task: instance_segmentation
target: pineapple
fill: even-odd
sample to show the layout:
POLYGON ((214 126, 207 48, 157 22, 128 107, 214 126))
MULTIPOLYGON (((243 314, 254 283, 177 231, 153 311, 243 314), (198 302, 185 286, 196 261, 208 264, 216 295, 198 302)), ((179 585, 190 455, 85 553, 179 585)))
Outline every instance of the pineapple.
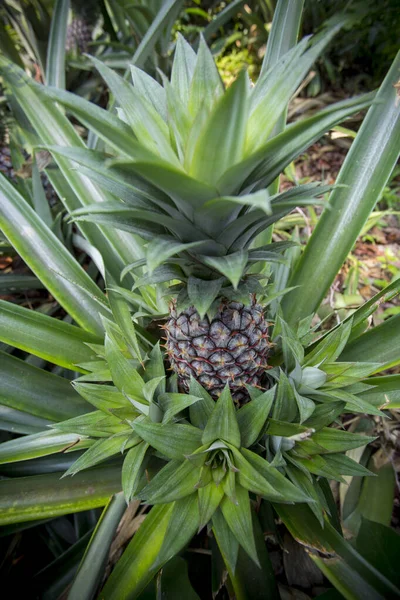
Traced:
POLYGON ((66 48, 67 51, 77 51, 79 54, 88 52, 89 45, 92 40, 93 31, 99 16, 99 5, 98 0, 87 0, 84 2, 72 2, 73 13, 74 13, 72 20, 67 29, 66 48))
POLYGON ((114 202, 81 208, 72 215, 75 220, 88 220, 132 232, 147 241, 146 257, 132 266, 136 286, 173 283, 167 291, 173 298, 169 317, 164 326, 167 354, 182 391, 189 390, 191 376, 197 379, 215 399, 227 383, 236 399, 242 400, 247 397, 246 385, 261 386, 268 359, 267 323, 259 302, 264 295, 272 264, 282 262, 282 251, 292 244, 287 242, 257 245, 259 234, 298 205, 311 203, 329 188, 312 182, 270 197, 267 188, 290 161, 331 126, 370 102, 371 98, 353 99, 328 108, 307 128, 303 122, 288 127, 285 133, 271 138, 276 123, 290 98, 323 48, 336 31, 334 27, 321 41, 304 40, 271 70, 263 68, 254 87, 244 71, 226 91, 206 42, 201 38, 197 54, 179 35, 170 80, 162 75, 162 85, 139 68, 132 66, 133 85, 95 58, 93 62, 116 99, 118 118, 97 108, 62 91, 46 91, 86 124, 95 123, 97 132, 106 142, 111 155, 82 148, 49 148, 56 158, 67 157, 85 167, 85 174, 113 194, 114 202))
POLYGON ((166 349, 172 367, 178 374, 181 388, 188 393, 192 375, 215 398, 219 396, 226 384, 229 384, 233 398, 238 401, 245 400, 247 396, 244 384, 260 387, 263 374, 267 365, 268 343, 267 323, 264 318, 263 310, 254 297, 247 307, 243 303, 222 301, 216 313, 211 319, 205 318, 201 319, 196 309, 192 306, 178 314, 174 302, 171 308, 170 317, 165 328, 167 335, 166 349))
POLYGON ((14 170, 12 166, 11 155, 10 149, 5 139, 0 135, 0 172, 10 179, 14 179, 14 170))
MULTIPOLYGON (((1 102, 0 105, 0 173, 4 174, 7 178, 14 180, 15 176, 14 169, 12 164, 11 151, 9 145, 9 120, 8 115, 3 102, 1 102)), ((0 88, 0 97, 2 91, 0 88)))

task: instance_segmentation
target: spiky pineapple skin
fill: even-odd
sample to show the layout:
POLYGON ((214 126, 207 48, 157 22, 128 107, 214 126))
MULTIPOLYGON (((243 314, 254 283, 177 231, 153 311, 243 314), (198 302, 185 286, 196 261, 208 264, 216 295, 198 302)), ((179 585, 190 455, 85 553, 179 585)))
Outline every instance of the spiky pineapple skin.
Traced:
POLYGON ((92 41, 93 26, 83 17, 77 16, 72 20, 67 29, 66 48, 67 51, 72 51, 75 49, 80 53, 84 53, 88 51, 90 42, 92 41))
POLYGON ((191 307, 177 314, 175 303, 171 306, 169 319, 164 328, 166 332, 166 349, 172 369, 177 373, 179 385, 182 391, 188 392, 191 375, 210 393, 213 398, 217 398, 228 382, 234 400, 241 401, 247 399, 248 394, 244 385, 261 386, 269 349, 268 336, 268 325, 265 320, 262 307, 253 299, 249 305, 233 302, 222 302, 211 321, 206 317, 201 319, 195 308, 191 307))
POLYGON ((4 174, 8 178, 14 180, 15 176, 11 158, 11 153, 9 147, 0 143, 0 173, 4 174))

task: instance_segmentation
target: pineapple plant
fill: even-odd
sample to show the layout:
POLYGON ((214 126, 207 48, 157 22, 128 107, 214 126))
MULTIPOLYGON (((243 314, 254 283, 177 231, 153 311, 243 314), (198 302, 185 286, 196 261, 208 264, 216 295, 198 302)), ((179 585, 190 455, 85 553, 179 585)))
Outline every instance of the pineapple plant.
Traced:
MULTIPOLYGON (((166 348, 172 369, 177 373, 180 389, 187 392, 192 375, 216 398, 227 383, 238 400, 248 399, 247 384, 262 387, 263 375, 267 366, 268 328, 261 305, 257 301, 257 295, 263 294, 270 272, 256 273, 260 262, 279 263, 288 244, 254 245, 260 232, 290 211, 294 205, 305 205, 327 191, 328 187, 309 184, 269 197, 266 187, 278 175, 277 164, 265 169, 262 156, 273 152, 273 142, 268 139, 281 110, 278 105, 271 108, 261 134, 258 130, 270 84, 268 72, 263 74, 253 89, 244 71, 229 89, 225 90, 206 43, 201 39, 198 55, 179 35, 170 82, 164 76, 163 87, 143 71, 132 66, 133 87, 96 59, 91 59, 121 105, 116 109, 124 125, 133 129, 133 137, 128 157, 97 153, 95 166, 92 155, 83 149, 49 148, 54 156, 71 158, 87 170, 88 176, 97 179, 101 171, 104 186, 112 191, 117 180, 124 200, 74 211, 73 218, 77 222, 89 220, 136 233, 148 242, 145 257, 132 267, 136 289, 144 281, 137 275, 143 264, 147 265, 146 284, 173 282, 169 290, 172 298, 169 317, 163 328, 166 335, 166 348), (151 164, 154 160, 159 165, 161 177, 154 180, 151 164)), ((324 39, 310 45, 303 43, 303 67, 287 86, 283 65, 279 65, 277 80, 287 98, 293 93, 314 59, 335 32, 334 26, 324 39)), ((328 109, 328 121, 332 124, 347 114, 368 105, 371 97, 365 96, 328 109)), ((70 96, 54 92, 54 96, 77 115, 70 96)), ((288 66, 297 59, 292 51, 288 66)))
MULTIPOLYGON (((75 243, 89 258, 106 288, 105 294, 15 186, 0 176, 0 226, 5 236, 68 315, 65 320, 0 301, 1 376, 5 427, 23 436, 0 444, 2 525, 25 527, 35 521, 106 506, 78 570, 67 576, 70 597, 120 599, 171 594, 171 582, 183 569, 180 554, 194 537, 213 558, 214 588, 207 587, 208 598, 223 588, 227 596, 246 599, 286 597, 287 589, 278 588, 263 535, 266 527, 279 539, 275 516, 307 550, 329 580, 349 597, 398 597, 400 593, 390 575, 379 573, 373 560, 344 539, 328 480, 344 483, 344 477, 369 477, 370 471, 344 453, 367 445, 373 437, 336 426, 340 414, 364 414, 383 419, 400 388, 399 377, 376 375, 399 362, 399 317, 368 330, 369 320, 379 302, 400 290, 397 280, 327 333, 313 317, 317 306, 379 195, 399 155, 400 119, 396 93, 400 57, 395 62, 378 93, 343 101, 286 128, 281 125, 287 103, 320 52, 338 30, 340 22, 278 56, 287 37, 281 23, 291 23, 291 46, 301 12, 286 1, 280 2, 259 81, 252 87, 245 73, 226 91, 204 40, 196 52, 179 37, 170 79, 162 74, 160 83, 133 65, 131 84, 96 59, 91 59, 113 94, 116 110, 104 110, 62 89, 38 85, 11 62, 0 56, 0 71, 42 143, 57 165, 48 172, 76 228, 75 243), (350 114, 371 106, 335 188, 308 183, 279 194, 274 183, 283 168, 317 138, 350 114), (305 252, 298 261, 295 243, 273 243, 270 233, 275 222, 299 205, 313 204, 330 191, 329 202, 305 252), (142 503, 145 518, 100 592, 111 540, 128 503, 142 503), (93 133, 89 150, 65 114, 70 113, 93 133), (152 332, 161 319, 166 351, 152 332), (38 367, 13 354, 14 347, 34 358, 38 367), (305 286, 298 274, 307 269, 314 273, 305 286), (320 244, 329 244, 329 256, 320 251, 320 244)), ((178 594, 197 597, 187 576, 182 578, 178 594)))

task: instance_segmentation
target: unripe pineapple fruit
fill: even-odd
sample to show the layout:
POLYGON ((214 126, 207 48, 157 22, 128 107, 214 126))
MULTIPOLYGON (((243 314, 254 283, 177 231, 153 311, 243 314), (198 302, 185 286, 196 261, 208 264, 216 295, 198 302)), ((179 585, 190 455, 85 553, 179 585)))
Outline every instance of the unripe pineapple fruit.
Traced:
POLYGON ((89 49, 89 45, 92 40, 93 32, 95 26, 98 20, 100 12, 99 0, 84 0, 82 3, 77 0, 73 0, 71 3, 73 11, 73 17, 67 29, 66 48, 67 51, 76 51, 79 53, 86 53, 89 49))
POLYGON ((211 319, 206 316, 202 319, 195 308, 191 307, 179 313, 173 304, 170 313, 170 317, 165 327, 167 338, 166 346, 171 366, 177 373, 181 388, 185 391, 189 391, 190 378, 194 377, 214 398, 218 397, 228 382, 234 400, 244 400, 247 396, 245 385, 261 386, 268 352, 268 335, 262 307, 253 299, 249 307, 237 302, 222 302, 216 313, 211 319))
POLYGON ((72 20, 67 29, 66 48, 67 51, 71 51, 76 50, 80 53, 85 53, 89 50, 89 45, 92 40, 92 35, 93 27, 83 18, 79 16, 75 16, 72 20))

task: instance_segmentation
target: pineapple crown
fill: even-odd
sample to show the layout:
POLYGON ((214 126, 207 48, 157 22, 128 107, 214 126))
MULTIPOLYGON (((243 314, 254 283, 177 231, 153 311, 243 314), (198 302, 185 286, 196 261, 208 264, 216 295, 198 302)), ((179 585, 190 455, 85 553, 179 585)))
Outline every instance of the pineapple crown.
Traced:
POLYGON ((8 141, 9 131, 13 121, 7 107, 6 100, 5 96, 3 96, 3 91, 0 86, 0 146, 6 145, 8 141))
POLYGON ((232 86, 225 89, 210 51, 201 37, 197 53, 178 35, 170 81, 161 73, 162 85, 135 65, 131 67, 133 85, 95 58, 90 58, 108 85, 116 101, 118 117, 66 92, 46 89, 45 94, 56 99, 90 128, 96 122, 96 131, 106 143, 107 153, 83 148, 49 147, 51 153, 77 161, 85 174, 113 194, 116 201, 79 209, 71 217, 78 221, 88 220, 135 233, 148 241, 145 257, 130 265, 132 271, 142 274, 142 266, 148 266, 145 278, 139 278, 136 285, 179 281, 170 291, 177 294, 179 305, 194 305, 202 317, 219 297, 240 301, 251 293, 260 292, 260 283, 252 268, 255 263, 281 261, 281 252, 288 244, 251 247, 259 234, 297 206, 316 202, 315 197, 327 192, 329 187, 311 183, 270 196, 267 189, 289 162, 328 128, 350 114, 371 102, 371 95, 337 104, 321 112, 311 123, 305 121, 288 126, 283 134, 273 136, 273 130, 285 107, 320 52, 340 27, 336 25, 322 36, 303 40, 272 68, 264 67, 256 84, 252 86, 246 72, 242 72, 232 86))

